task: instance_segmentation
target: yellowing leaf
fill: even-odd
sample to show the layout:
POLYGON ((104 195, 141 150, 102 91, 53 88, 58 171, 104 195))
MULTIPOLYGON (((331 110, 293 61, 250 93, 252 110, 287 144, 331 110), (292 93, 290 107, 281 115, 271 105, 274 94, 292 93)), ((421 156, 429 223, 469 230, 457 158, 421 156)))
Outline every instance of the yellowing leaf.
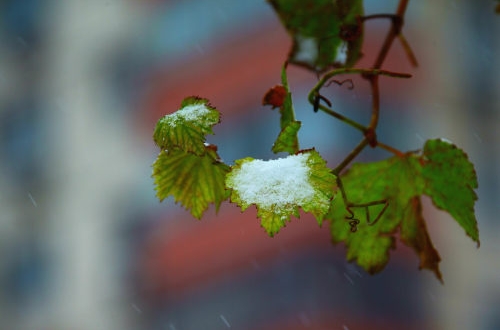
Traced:
POLYGON ((334 197, 335 177, 327 167, 325 162, 315 150, 310 150, 298 154, 278 159, 266 161, 247 158, 236 161, 236 165, 231 170, 226 179, 226 186, 231 189, 231 202, 237 203, 243 211, 252 204, 257 205, 258 215, 261 219, 261 224, 270 236, 276 234, 290 219, 290 215, 299 216, 299 206, 306 212, 313 213, 320 225, 330 206, 330 200, 334 197))
POLYGON ((293 43, 289 56, 288 62, 304 66, 309 69, 320 72, 332 67, 351 67, 361 56, 361 49, 363 37, 363 26, 359 18, 363 15, 362 0, 339 0, 335 1, 325 0, 306 1, 302 0, 268 0, 271 4, 289 33, 292 37, 293 43))
POLYGON ((299 149, 299 147, 297 135, 299 130, 301 126, 301 121, 292 121, 286 126, 282 129, 279 135, 272 148, 273 153, 283 152, 287 152, 290 154, 296 153, 299 149))
POLYGON ((219 122, 220 118, 219 112, 216 109, 209 105, 208 100, 196 97, 187 97, 182 101, 180 109, 173 113, 165 116, 158 121, 153 136, 155 142, 161 149, 165 149, 179 148, 200 155, 205 152, 205 136, 208 134, 213 134, 212 127, 219 122))
POLYGON ((204 154, 200 156, 180 149, 165 150, 161 151, 157 159, 153 165, 153 176, 156 187, 157 197, 162 200, 171 195, 187 209, 190 211, 193 216, 199 219, 208 207, 210 203, 214 203, 217 210, 223 201, 229 197, 229 191, 225 189, 225 177, 230 168, 220 161, 218 156, 212 148, 206 146, 204 154))

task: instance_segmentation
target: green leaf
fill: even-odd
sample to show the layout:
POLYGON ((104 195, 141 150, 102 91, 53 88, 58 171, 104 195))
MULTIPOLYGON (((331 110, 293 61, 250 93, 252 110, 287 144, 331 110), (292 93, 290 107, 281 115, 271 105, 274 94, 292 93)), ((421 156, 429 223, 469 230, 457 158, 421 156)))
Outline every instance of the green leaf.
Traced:
POLYGON ((434 272, 438 279, 442 280, 439 265, 440 258, 431 241, 422 214, 420 196, 426 194, 431 198, 436 206, 450 213, 474 241, 479 242, 477 224, 474 214, 474 203, 477 199, 474 190, 478 186, 473 165, 469 162, 465 153, 452 144, 439 139, 427 141, 421 155, 409 153, 400 157, 393 157, 383 161, 361 164, 354 164, 346 174, 340 177, 347 199, 337 199, 333 201, 331 210, 327 217, 330 221, 333 242, 346 242, 348 260, 354 260, 369 273, 375 273, 383 269, 389 260, 389 250, 395 246, 397 230, 400 229, 400 238, 403 243, 413 248, 420 258, 420 268, 426 268, 434 272), (358 222, 355 233, 351 231, 350 221, 358 222), (384 204, 379 201, 386 201, 388 205, 384 212, 384 204), (377 222, 373 221, 381 214, 377 222))
POLYGON ((287 126, 282 129, 277 139, 273 145, 272 150, 275 153, 283 152, 287 152, 290 154, 295 154, 299 149, 299 147, 297 135, 299 130, 301 126, 301 121, 292 121, 287 126))
POLYGON ((424 163, 422 175, 426 182, 424 193, 430 197, 437 208, 447 211, 460 225, 473 240, 479 244, 479 234, 476 219, 474 213, 474 206, 477 196, 474 190, 478 187, 477 178, 473 165, 468 159, 467 155, 461 150, 454 145, 446 141, 439 139, 427 141, 424 148, 423 163, 424 163))
MULTIPOLYGON (((419 178, 417 169, 418 161, 416 157, 410 156, 404 158, 393 157, 383 161, 361 164, 354 164, 348 172, 340 178, 350 203, 361 204, 377 201, 387 200, 389 205, 378 221, 372 225, 367 224, 366 207, 352 207, 354 218, 361 221, 357 227, 357 231, 353 233, 346 219, 349 215, 346 210, 347 206, 343 199, 338 198, 333 201, 331 212, 328 217, 331 221, 331 228, 332 238, 335 243, 344 241, 348 250, 346 258, 350 261, 354 260, 369 273, 375 273, 383 269, 389 260, 389 250, 395 246, 395 235, 409 201, 414 196, 422 189, 423 183, 419 178)), ((373 221, 382 211, 384 206, 381 204, 369 207, 370 217, 373 221)))
POLYGON ((180 109, 173 113, 165 116, 158 121, 153 136, 155 143, 163 150, 179 148, 185 151, 192 152, 198 155, 202 155, 205 151, 205 136, 208 134, 213 134, 212 127, 220 121, 220 117, 219 112, 208 103, 208 100, 196 97, 187 97, 182 101, 180 109))
POLYGON ((199 219, 208 207, 210 203, 214 203, 217 211, 222 201, 229 197, 229 191, 225 189, 225 178, 230 168, 225 164, 221 162, 216 152, 212 146, 207 146, 203 155, 197 155, 180 149, 162 150, 153 165, 153 176, 156 187, 157 196, 161 201, 171 195, 174 196, 176 202, 180 202, 185 208, 189 210, 193 216, 199 219))
POLYGON ((295 120, 295 115, 290 91, 287 80, 286 68, 287 64, 285 63, 282 69, 281 77, 282 85, 277 85, 269 90, 264 97, 263 105, 271 105, 273 108, 278 107, 280 108, 280 124, 281 130, 272 148, 273 153, 286 152, 293 155, 299 151, 298 132, 301 126, 301 122, 295 120))
POLYGON ((268 0, 278 15, 281 21, 293 39, 293 44, 289 55, 288 62, 304 66, 309 69, 320 72, 332 67, 351 67, 360 59, 363 36, 363 25, 359 19, 363 14, 362 0, 340 0, 336 1, 326 0, 305 1, 301 0, 268 0))
POLYGON ((335 177, 327 167, 325 162, 315 150, 310 150, 286 157, 268 161, 245 158, 237 161, 226 178, 226 186, 231 189, 231 202, 238 204, 243 211, 253 204, 257 205, 258 215, 261 220, 261 224, 269 235, 272 236, 285 226, 286 221, 290 221, 291 214, 299 218, 299 206, 305 211, 313 214, 321 226, 324 216, 329 212, 330 202, 334 195, 335 177))

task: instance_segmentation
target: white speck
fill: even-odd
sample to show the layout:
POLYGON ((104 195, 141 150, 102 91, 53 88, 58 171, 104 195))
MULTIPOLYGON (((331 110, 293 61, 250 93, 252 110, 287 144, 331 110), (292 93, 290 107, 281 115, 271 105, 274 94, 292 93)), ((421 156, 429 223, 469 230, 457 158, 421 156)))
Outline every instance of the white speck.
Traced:
POLYGON ((345 273, 343 273, 345 277, 351 284, 352 285, 354 285, 354 281, 352 279, 348 274, 344 272, 345 273))
POLYGON ((439 138, 440 141, 448 144, 452 144, 454 143, 449 140, 444 138, 439 138))
POLYGON ((169 323, 169 329, 172 330, 176 330, 176 327, 172 324, 174 323, 169 323))
POLYGON ((296 34, 296 41, 298 46, 294 57, 295 61, 303 62, 313 65, 318 55, 318 44, 315 38, 300 36, 302 35, 296 34))
POLYGON ((362 274, 356 269, 354 265, 350 264, 349 263, 346 267, 347 272, 351 275, 356 275, 361 278, 362 278, 362 274))
POLYGON ((476 139, 479 143, 482 143, 482 140, 480 136, 475 132, 473 134, 476 139))
POLYGON ((141 314, 142 314, 142 310, 135 304, 132 304, 132 308, 137 312, 141 314))
POLYGON ((32 203, 36 208, 37 206, 37 204, 35 200, 31 194, 32 193, 28 193, 28 197, 29 197, 32 203))
POLYGON ((421 134, 415 133, 416 138, 422 142, 424 142, 424 138, 420 135, 421 134))
POLYGON ((256 204, 262 207, 269 207, 273 205, 280 207, 292 204, 300 205, 313 197, 315 192, 309 181, 309 167, 306 165, 310 154, 299 154, 273 160, 266 161, 260 160, 253 160, 243 163, 240 168, 233 170, 232 182, 228 182, 228 186, 236 191, 243 202, 247 204, 256 204))
POLYGON ((349 330, 349 329, 344 323, 343 328, 345 330, 349 330))
POLYGON ((227 328, 230 328, 231 326, 227 320, 224 316, 224 315, 221 314, 220 317, 222 321, 223 321, 227 328))

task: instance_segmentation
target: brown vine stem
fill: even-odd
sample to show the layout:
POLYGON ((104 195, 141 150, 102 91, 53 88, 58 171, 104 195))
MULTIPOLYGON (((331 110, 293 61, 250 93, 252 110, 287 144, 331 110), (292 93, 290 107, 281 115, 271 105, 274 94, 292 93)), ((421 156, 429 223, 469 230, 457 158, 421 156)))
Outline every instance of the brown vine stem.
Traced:
POLYGON ((351 68, 340 68, 328 72, 322 77, 309 93, 308 100, 311 104, 315 106, 315 110, 321 110, 326 113, 361 131, 366 135, 368 130, 366 127, 334 111, 327 107, 320 104, 318 98, 324 98, 320 95, 319 90, 336 75, 347 74, 361 74, 368 77, 381 75, 398 78, 409 78, 413 76, 411 74, 394 72, 385 70, 375 69, 351 68))
POLYGON ((339 113, 334 111, 327 107, 320 104, 319 103, 318 108, 318 109, 335 118, 359 130, 364 133, 367 129, 365 126, 339 113))
POLYGON ((413 67, 418 67, 418 62, 414 53, 406 39, 402 33, 401 32, 398 36, 399 39, 404 49, 409 61, 413 67))
POLYGON ((381 148, 390 152, 399 157, 404 157, 405 155, 405 153, 393 147, 386 144, 382 143, 378 141, 377 144, 377 146, 381 148))
MULTIPOLYGON (((401 30, 404 23, 404 17, 409 0, 400 0, 395 16, 398 18, 392 20, 392 24, 390 29, 379 52, 372 69, 379 70, 386 58, 388 53, 391 48, 394 41, 401 33, 401 30)), ((363 74, 364 77, 369 80, 372 92, 372 113, 370 122, 367 133, 365 133, 365 139, 367 136, 370 140, 370 145, 375 148, 378 144, 376 138, 376 129, 378 124, 380 108, 380 99, 378 75, 371 75, 363 74), (370 135, 366 134, 370 133, 370 135)))
MULTIPOLYGON (((410 78, 411 74, 396 73, 380 69, 395 39, 401 34, 401 30, 404 23, 404 17, 409 0, 400 0, 395 15, 381 15, 384 17, 391 17, 392 25, 377 56, 374 64, 371 69, 347 68, 342 68, 330 71, 323 76, 309 93, 308 98, 309 102, 314 105, 317 97, 320 96, 319 91, 325 83, 337 75, 344 74, 360 74, 370 82, 372 94, 372 112, 369 126, 365 127, 345 117, 320 104, 317 108, 331 115, 362 131, 365 135, 363 139, 333 171, 337 176, 360 152, 368 145, 374 147, 379 146, 397 155, 402 155, 400 151, 384 144, 379 144, 376 137, 376 129, 379 121, 380 103, 380 97, 378 79, 379 75, 383 75, 402 78, 410 78)), ((413 55, 408 45, 407 53, 413 55)))
MULTIPOLYGON (((333 171, 337 178, 337 183, 343 197, 346 208, 350 215, 345 219, 349 221, 352 233, 356 231, 359 220, 355 219, 351 207, 361 206, 365 207, 368 214, 368 204, 357 204, 349 202, 344 190, 341 180, 339 176, 341 171, 368 145, 374 147, 379 146, 400 156, 401 152, 391 147, 384 144, 380 144, 377 140, 376 135, 376 130, 379 120, 380 104, 379 79, 379 74, 372 74, 381 68, 394 41, 401 34, 401 30, 404 22, 404 17, 409 0, 400 0, 398 6, 395 18, 393 18, 391 27, 380 50, 373 66, 371 72, 358 72, 370 82, 372 94, 372 111, 370 123, 367 129, 364 133, 364 138, 333 171)), ((385 205, 382 211, 373 223, 377 222, 388 206, 388 201, 384 201, 385 205)), ((313 90, 316 95, 319 93, 319 89, 322 85, 317 88, 318 84, 313 90)), ((409 45, 406 54, 412 54, 411 49, 408 53, 409 45)), ((323 79, 330 79, 330 77, 325 78, 326 74, 323 79)), ((369 222, 368 215, 366 220, 369 222)))
POLYGON ((337 176, 339 176, 340 172, 346 167, 347 167, 350 162, 369 144, 369 140, 365 137, 349 154, 338 166, 333 169, 332 173, 337 176))
POLYGON ((394 20, 381 48, 377 57, 375 63, 372 68, 375 69, 380 69, 382 65, 385 60, 395 38, 399 35, 401 30, 404 23, 404 17, 409 1, 410 0, 400 0, 397 8, 396 15, 399 19, 394 20))
POLYGON ((375 68, 368 69, 360 68, 338 68, 340 69, 335 69, 328 72, 324 75, 321 78, 309 93, 308 98, 312 105, 315 98, 321 88, 330 80, 335 76, 343 74, 360 74, 369 77, 381 75, 398 78, 411 78, 412 74, 394 72, 375 68))

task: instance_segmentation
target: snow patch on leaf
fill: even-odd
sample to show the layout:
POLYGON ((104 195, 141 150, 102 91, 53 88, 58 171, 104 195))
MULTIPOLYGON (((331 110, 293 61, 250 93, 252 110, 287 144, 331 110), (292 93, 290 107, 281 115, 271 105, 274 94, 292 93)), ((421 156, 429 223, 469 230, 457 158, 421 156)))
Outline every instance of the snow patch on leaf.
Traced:
POLYGON ((163 150, 177 148, 200 155, 205 154, 205 148, 204 144, 206 135, 213 134, 212 127, 220 121, 220 115, 218 111, 209 104, 208 100, 197 97, 187 97, 182 101, 180 109, 173 113, 163 117, 158 121, 153 134, 153 138, 156 144, 163 150))
POLYGON ((242 163, 240 168, 234 174, 232 180, 232 188, 237 191, 242 202, 246 204, 257 204, 267 208, 273 204, 279 207, 289 204, 300 204, 309 199, 313 196, 315 192, 309 180, 309 174, 310 170, 307 163, 310 154, 300 154, 278 159, 266 161, 256 159, 242 163))
POLYGON ((348 57, 348 46, 346 42, 342 42, 338 47, 336 52, 337 54, 335 58, 335 63, 341 66, 343 66, 346 64, 348 57))
POLYGON ((238 204, 243 211, 252 204, 256 205, 258 211, 257 215, 261 220, 261 224, 271 237, 275 234, 290 220, 291 215, 299 217, 299 206, 305 211, 312 213, 320 224, 330 208, 330 204, 335 192, 336 178, 326 166, 326 163, 315 150, 310 150, 283 158, 265 161, 248 158, 238 160, 226 178, 226 187, 231 189, 231 202, 238 204))
POLYGON ((175 112, 175 113, 164 116, 161 120, 165 121, 166 123, 174 126, 181 120, 185 120, 189 122, 204 122, 205 125, 215 124, 218 122, 212 123, 207 116, 211 111, 205 104, 199 103, 201 104, 195 104, 187 106, 175 112))
POLYGON ((437 139, 437 140, 444 143, 451 145, 453 145, 455 144, 451 141, 445 138, 441 138, 443 137, 437 139))
POLYGON ((294 61, 307 63, 309 65, 314 65, 315 61, 318 56, 318 44, 317 40, 313 37, 307 37, 297 34, 296 37, 296 43, 297 47, 295 51, 294 61))

